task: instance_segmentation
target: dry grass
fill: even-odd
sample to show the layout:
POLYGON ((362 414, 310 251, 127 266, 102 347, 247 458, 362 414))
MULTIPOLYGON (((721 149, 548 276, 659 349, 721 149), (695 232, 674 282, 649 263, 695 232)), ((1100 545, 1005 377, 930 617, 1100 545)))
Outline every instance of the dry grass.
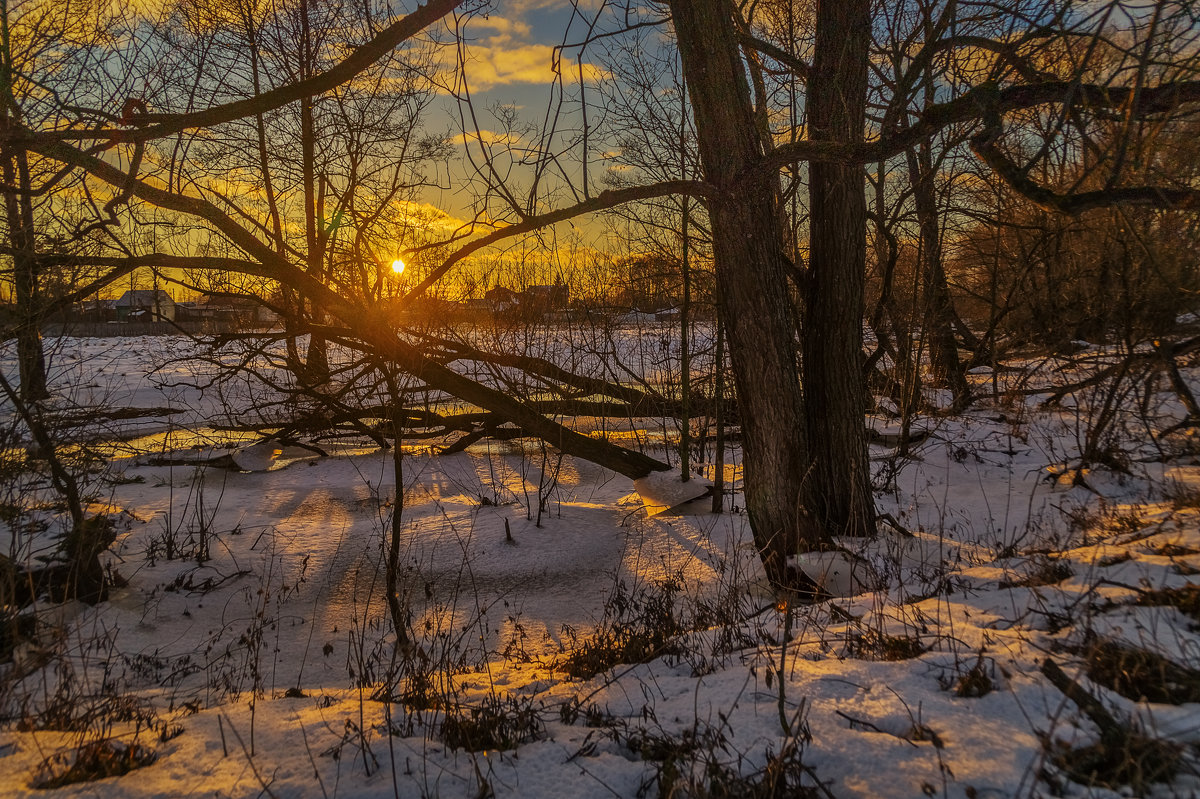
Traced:
POLYGON ((1179 588, 1161 589, 1146 592, 1140 595, 1136 604, 1146 606, 1171 606, 1200 623, 1200 584, 1193 583, 1179 588))
POLYGON ((85 744, 69 753, 59 753, 46 758, 39 766, 30 785, 36 789, 50 789, 123 775, 136 769, 150 765, 157 760, 157 752, 135 742, 127 744, 113 739, 106 739, 85 744))
POLYGON ((1155 653, 1142 649, 1130 647, 1112 641, 1100 640, 1087 647, 1085 653, 1088 678, 1134 701, 1146 700, 1152 702, 1178 705, 1190 702, 1200 702, 1200 671, 1181 666, 1155 653))
POLYGON ((1070 566, 1066 561, 1043 555, 1038 555, 1031 559, 1028 572, 1022 577, 1001 581, 999 588, 1027 587, 1031 588, 1057 584, 1071 578, 1074 573, 1070 566))
POLYGON ((1052 755, 1052 761, 1073 781, 1083 785, 1120 789, 1126 786, 1133 791, 1133 795, 1144 796, 1150 784, 1169 782, 1177 772, 1180 764, 1181 750, 1177 745, 1127 730, 1120 740, 1105 740, 1080 748, 1059 750, 1052 755))
POLYGON ((511 696, 505 697, 494 696, 482 705, 475 707, 456 706, 448 710, 440 728, 441 739, 448 747, 472 752, 494 750, 500 751, 514 749, 521 744, 537 739, 542 735, 544 727, 537 710, 530 701, 511 696))
POLYGON ((588 679, 619 664, 644 663, 659 657, 681 653, 677 637, 691 627, 682 621, 677 599, 682 589, 682 580, 670 579, 650 588, 637 591, 628 591, 623 583, 618 583, 606 606, 606 617, 594 634, 582 640, 575 639, 572 630, 565 630, 572 643, 569 652, 554 664, 554 668, 575 679, 588 679))
POLYGON ((873 661, 900 661, 915 658, 928 651, 929 647, 916 636, 896 636, 872 630, 853 634, 847 640, 845 652, 846 656, 855 659, 873 661))

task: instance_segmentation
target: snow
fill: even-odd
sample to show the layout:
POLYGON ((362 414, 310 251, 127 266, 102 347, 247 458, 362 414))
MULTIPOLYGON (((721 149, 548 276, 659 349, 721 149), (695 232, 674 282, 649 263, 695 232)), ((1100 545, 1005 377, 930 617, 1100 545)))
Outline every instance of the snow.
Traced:
POLYGON ((712 483, 694 479, 684 482, 675 472, 658 471, 633 481, 634 486, 643 503, 644 508, 650 516, 667 511, 711 494, 712 483))
POLYGON ((272 443, 252 445, 235 449, 231 454, 235 464, 243 471, 267 471, 275 464, 277 458, 282 452, 282 448, 272 443))
MULTIPOLYGON (((215 394, 189 385, 188 346, 168 338, 131 341, 65 340, 56 352, 57 381, 78 383, 88 403, 180 411, 105 426, 140 443, 114 448, 110 479, 92 484, 103 503, 125 510, 107 563, 129 583, 98 606, 40 604, 38 636, 0 674, 6 722, 0 729, 0 795, 15 797, 273 796, 278 797, 631 797, 657 794, 667 773, 696 777, 722 767, 747 776, 766 767, 767 753, 798 747, 808 786, 818 781, 835 797, 1123 796, 1131 791, 1067 781, 1044 742, 1075 749, 1099 740, 1096 725, 1046 679, 1040 665, 1050 657, 1117 716, 1183 746, 1184 766, 1171 783, 1147 786, 1146 797, 1197 796, 1200 707, 1133 700, 1087 677, 1081 651, 1098 637, 1148 648, 1186 667, 1200 664, 1198 623, 1175 607, 1135 603, 1148 591, 1196 585, 1200 562, 1200 465, 1187 456, 1162 463, 1130 434, 1131 474, 1092 469, 1081 482, 1064 478, 1078 448, 1080 417, 1071 407, 981 406, 965 416, 919 420, 911 427, 931 432, 898 462, 876 500, 902 526, 870 541, 840 541, 838 550, 800 555, 796 563, 836 598, 811 606, 788 605, 766 589, 744 512, 709 513, 706 481, 681 482, 674 470, 633 482, 567 456, 559 467, 538 448, 483 442, 451 457, 408 451, 403 460, 399 540, 416 641, 392 686, 399 695, 424 673, 437 703, 379 701, 394 662, 381 565, 398 498, 391 454, 361 445, 324 458, 298 448, 245 444, 208 428, 219 405, 264 400, 261 386, 215 394), (564 658, 614 613, 672 590, 678 617, 709 619, 680 638, 680 652, 573 680, 561 669, 564 658), (158 760, 129 774, 50 790, 29 787, 45 758, 107 735, 152 747, 158 760), (442 729, 448 714, 477 715, 494 705, 531 711, 531 735, 515 747, 469 752, 446 745, 442 729), (993 688, 983 696, 960 695, 955 686, 977 671, 993 688), (37 710, 75 720, 76 729, 40 728, 37 710), (883 659, 883 645, 914 643, 904 659, 883 659), (216 453, 231 453, 240 471, 211 465, 216 453), (147 352, 167 366, 147 379, 147 352), (725 624, 711 610, 739 617, 725 624)), ((5 528, 4 552, 28 539, 5 528)), ((1165 394, 1156 413, 1178 412, 1165 394)), ((1046 379, 1067 379, 1049 362, 1046 379)))

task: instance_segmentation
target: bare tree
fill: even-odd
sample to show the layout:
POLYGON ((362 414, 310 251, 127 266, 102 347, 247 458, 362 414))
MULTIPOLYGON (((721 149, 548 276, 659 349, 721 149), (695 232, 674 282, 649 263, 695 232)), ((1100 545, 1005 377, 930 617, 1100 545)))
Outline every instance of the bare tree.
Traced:
MULTIPOLYGON (((994 37, 960 36, 954 24, 938 27, 904 67, 895 85, 918 86, 935 53, 969 51, 978 63, 978 80, 869 132, 867 113, 873 22, 865 0, 817 5, 810 63, 797 56, 804 48, 774 44, 723 0, 669 3, 691 104, 704 179, 677 179, 592 192, 585 157, 580 160, 583 178, 571 195, 568 161, 556 145, 525 153, 534 178, 522 195, 506 184, 494 158, 481 162, 486 197, 502 210, 442 244, 447 254, 422 277, 405 298, 412 302, 475 252, 581 215, 653 198, 684 195, 705 203, 711 226, 721 317, 726 331, 744 437, 747 502, 755 538, 772 581, 788 585, 790 555, 826 545, 837 535, 870 533, 875 526, 863 427, 864 399, 862 337, 866 228, 864 166, 902 158, 952 125, 968 126, 972 151, 1013 190, 1047 208, 1068 214, 1106 205, 1135 203, 1163 208, 1192 208, 1200 199, 1193 187, 1142 183, 1125 166, 1145 124, 1160 124, 1192 109, 1200 97, 1189 47, 1179 48, 1191 29, 1164 3, 1149 20, 1131 16, 1119 59, 1098 64, 1087 56, 1047 64, 1041 58, 1051 45, 1069 54, 1111 39, 1116 3, 1075 15, 1049 1, 1031 9, 1015 9, 994 37), (1036 179, 1048 154, 1078 145, 1092 148, 1110 168, 1103 185, 1058 187, 1036 179), (775 139, 764 75, 769 68, 803 83, 808 135, 775 139), (810 263, 796 263, 800 248, 784 219, 780 170, 808 164, 810 263), (1114 116, 1123 121, 1119 135, 1098 151, 1089 120, 1114 116), (795 326, 794 295, 803 300, 800 340, 795 326), (545 210, 549 196, 571 196, 566 205, 545 210)), ((450 361, 495 357, 401 332, 380 302, 352 290, 338 273, 312 267, 304 250, 278 247, 269 225, 249 220, 236 204, 199 194, 186 185, 156 183, 135 157, 118 166, 113 156, 188 130, 211 129, 327 93, 368 70, 384 53, 459 5, 451 0, 435 1, 387 27, 344 59, 248 98, 176 112, 136 114, 127 125, 73 124, 42 129, 10 126, 5 144, 87 173, 89 184, 203 228, 221 240, 222 255, 140 253, 137 257, 163 266, 229 270, 286 284, 334 320, 321 331, 390 362, 425 387, 464 399, 569 452, 635 478, 666 467, 654 459, 578 433, 537 407, 448 367, 450 361)), ((582 377, 533 358, 518 366, 554 380, 563 391, 582 377)), ((597 386, 615 398, 628 389, 602 380, 597 386)), ((945 6, 935 18, 960 19, 958 7, 945 6)), ((597 35, 597 18, 589 17, 589 41, 597 35)), ((578 146, 589 152, 587 122, 578 146)), ((553 122, 542 141, 557 141, 553 122)), ((651 10, 647 24, 662 25, 651 10)))

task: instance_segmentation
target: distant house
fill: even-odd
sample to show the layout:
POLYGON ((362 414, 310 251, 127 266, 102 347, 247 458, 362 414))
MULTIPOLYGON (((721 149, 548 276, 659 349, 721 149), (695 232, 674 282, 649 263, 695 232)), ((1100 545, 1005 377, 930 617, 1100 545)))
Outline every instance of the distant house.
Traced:
POLYGON ((199 321, 203 319, 203 315, 198 303, 191 301, 182 301, 175 304, 176 314, 175 321, 181 323, 199 321))
POLYGON ((93 323, 105 323, 117 320, 116 300, 110 299, 100 299, 89 301, 85 301, 80 304, 78 314, 78 321, 93 323))
POLYGON ((174 321, 176 314, 175 302, 165 290, 127 290, 114 304, 118 321, 174 321))
POLYGON ((500 313, 510 311, 520 306, 521 302, 520 295, 516 292, 502 286, 497 285, 485 293, 485 299, 488 304, 490 310, 494 313, 500 313))
POLYGON ((570 296, 569 286, 561 283, 553 285, 539 285, 531 286, 519 292, 498 285, 485 293, 485 301, 492 313, 516 314, 524 318, 541 318, 568 308, 570 296))
POLYGON ((198 321, 203 321, 225 328, 234 328, 251 327, 277 322, 277 315, 267 307, 258 296, 215 291, 208 292, 195 304, 191 312, 198 321))
POLYGON ((536 311, 545 312, 564 309, 568 306, 570 297, 569 285, 561 283, 551 285, 539 285, 531 286, 522 292, 521 299, 522 306, 536 311))

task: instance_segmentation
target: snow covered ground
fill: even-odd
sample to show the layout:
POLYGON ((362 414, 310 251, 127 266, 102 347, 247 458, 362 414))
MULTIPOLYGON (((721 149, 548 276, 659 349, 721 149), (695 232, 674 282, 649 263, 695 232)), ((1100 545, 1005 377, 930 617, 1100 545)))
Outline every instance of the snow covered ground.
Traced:
MULTIPOLYGON (((1152 443, 1131 410, 1114 428, 1130 471, 1071 471, 1092 411, 1088 396, 1076 391, 1057 408, 1039 408, 1037 393, 979 405, 963 417, 918 420, 929 435, 903 459, 889 446, 875 447, 879 508, 905 529, 840 553, 800 563, 842 596, 810 606, 782 607, 766 589, 736 493, 718 516, 694 502, 678 514, 659 513, 676 487, 644 486, 532 444, 483 442, 451 457, 412 452, 403 459, 400 539, 415 641, 401 652, 392 643, 381 563, 397 497, 392 455, 362 445, 323 459, 302 450, 243 452, 240 472, 201 462, 237 448, 231 439, 190 451, 196 466, 157 457, 178 445, 204 443, 188 432, 212 419, 215 397, 194 387, 187 359, 147 380, 145 363, 189 352, 181 339, 65 340, 54 361, 60 380, 79 386, 77 400, 125 407, 176 408, 180 413, 120 423, 153 452, 118 451, 91 500, 109 506, 121 530, 108 561, 126 583, 101 605, 40 606, 39 638, 0 668, 0 796, 548 797, 802 795, 843 797, 1200 796, 1200 459, 1186 434, 1152 443), (64 771, 83 747, 104 740, 118 741, 128 759, 153 761, 124 775, 44 790, 31 786, 64 771), (670 629, 663 655, 572 678, 589 641, 615 644, 656 625, 670 629)), ((0 546, 21 558, 34 556, 39 535, 9 527, 0 546)), ((1165 393, 1147 407, 1151 421, 1180 415, 1165 393)), ((895 443, 889 421, 874 420, 880 443, 895 443)), ((1046 363, 1039 380, 1071 378, 1046 363)))

